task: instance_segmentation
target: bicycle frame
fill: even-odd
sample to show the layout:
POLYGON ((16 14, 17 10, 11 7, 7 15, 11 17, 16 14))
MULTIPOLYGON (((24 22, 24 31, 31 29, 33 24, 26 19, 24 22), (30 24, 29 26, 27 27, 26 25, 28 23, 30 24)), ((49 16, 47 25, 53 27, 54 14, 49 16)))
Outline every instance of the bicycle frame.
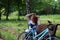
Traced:
POLYGON ((47 27, 45 30, 38 34, 39 35, 34 36, 34 33, 32 29, 31 32, 29 32, 26 38, 32 33, 33 35, 33 40, 35 40, 37 38, 39 39, 37 40, 42 40, 47 33, 49 33, 49 39, 51 40, 51 36, 49 32, 49 29, 47 27), (38 38, 38 37, 39 37, 40 38, 38 38))
POLYGON ((49 38, 51 40, 51 35, 50 36, 49 29, 47 28, 43 31, 34 37, 33 37, 33 40, 36 38, 39 37, 38 40, 42 40, 46 34, 49 33, 49 36, 50 38, 49 38), (39 37, 40 36, 40 37, 39 37))

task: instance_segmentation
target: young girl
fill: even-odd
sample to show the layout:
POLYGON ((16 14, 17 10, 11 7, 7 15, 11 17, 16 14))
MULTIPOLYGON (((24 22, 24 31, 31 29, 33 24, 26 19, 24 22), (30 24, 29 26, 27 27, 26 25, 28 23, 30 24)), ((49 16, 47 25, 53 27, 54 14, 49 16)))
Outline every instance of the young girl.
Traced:
POLYGON ((27 14, 26 16, 28 23, 28 30, 27 28, 26 32, 30 32, 33 27, 33 29, 36 36, 37 32, 36 34, 36 28, 38 24, 38 18, 35 13, 30 13, 32 14, 27 14))
POLYGON ((40 18, 34 13, 32 13, 32 15, 31 19, 34 24, 32 25, 34 25, 33 28, 35 35, 37 34, 36 29, 37 26, 40 25, 40 21, 39 23, 37 22, 41 20, 37 20, 40 18))
POLYGON ((26 32, 30 32, 30 30, 35 26, 35 22, 34 24, 31 19, 32 15, 31 12, 30 14, 28 14, 27 13, 26 18, 28 22, 28 30, 27 28, 26 32))

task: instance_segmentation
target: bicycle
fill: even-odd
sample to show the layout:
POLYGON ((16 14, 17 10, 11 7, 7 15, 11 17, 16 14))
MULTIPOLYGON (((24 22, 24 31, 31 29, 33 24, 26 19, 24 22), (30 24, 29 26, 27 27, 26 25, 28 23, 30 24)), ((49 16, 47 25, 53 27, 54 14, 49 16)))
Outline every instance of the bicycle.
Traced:
POLYGON ((51 36, 49 32, 49 29, 47 27, 45 30, 35 36, 34 35, 33 29, 30 31, 24 39, 25 40, 37 40, 35 39, 40 40, 42 40, 47 33, 50 35, 48 36, 50 37, 46 38, 51 40, 51 36), (33 34, 32 36, 30 35, 33 34))
POLYGON ((40 40, 43 39, 43 36, 45 36, 46 34, 49 33, 49 35, 51 40, 51 36, 50 36, 49 29, 47 28, 43 31, 40 33, 38 35, 34 36, 34 32, 32 28, 31 31, 28 34, 26 32, 21 33, 21 35, 19 35, 18 40, 20 39, 20 40, 28 40, 30 37, 33 37, 32 39, 35 40, 36 38, 38 38, 38 40, 40 40), (20 38, 23 37, 22 39, 20 38), (27 34, 27 36, 25 36, 27 34), (32 34, 32 36, 30 36, 32 34), (40 35, 41 37, 39 37, 40 35), (39 38, 38 37, 39 37, 39 38))
POLYGON ((54 37, 52 37, 50 33, 48 28, 47 28, 40 33, 34 36, 34 33, 32 28, 31 31, 28 33, 24 32, 22 33, 18 36, 18 40, 43 40, 43 39, 48 33, 48 37, 44 39, 47 40, 59 40, 54 37), (27 34, 27 35, 26 36, 26 34, 27 34), (31 34, 32 34, 32 35, 31 36, 31 34))

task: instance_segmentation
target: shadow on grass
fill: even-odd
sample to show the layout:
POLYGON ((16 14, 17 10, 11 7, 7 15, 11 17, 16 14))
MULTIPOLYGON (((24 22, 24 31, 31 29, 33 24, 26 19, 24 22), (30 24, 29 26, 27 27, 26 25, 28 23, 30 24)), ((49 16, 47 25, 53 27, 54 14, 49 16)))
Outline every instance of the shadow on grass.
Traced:
POLYGON ((27 21, 22 19, 20 20, 13 19, 9 20, 0 20, 0 22, 16 22, 25 21, 27 21))

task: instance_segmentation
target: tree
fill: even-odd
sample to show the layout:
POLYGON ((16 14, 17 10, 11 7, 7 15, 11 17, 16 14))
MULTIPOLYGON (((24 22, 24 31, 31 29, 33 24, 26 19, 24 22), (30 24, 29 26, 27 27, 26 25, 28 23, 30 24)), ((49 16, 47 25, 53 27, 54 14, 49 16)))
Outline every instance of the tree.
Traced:
POLYGON ((20 20, 20 16, 22 9, 22 0, 15 0, 14 3, 14 7, 15 5, 18 12, 18 20, 20 20))
POLYGON ((30 4, 30 0, 26 0, 26 10, 27 14, 31 12, 30 4))
POLYGON ((3 7, 1 0, 0 2, 0 19, 1 21, 2 11, 1 13, 2 5, 3 7))
POLYGON ((10 8, 11 0, 7 0, 3 1, 5 0, 1 0, 3 5, 4 10, 5 8, 4 13, 5 17, 6 15, 6 20, 9 20, 8 17, 10 13, 10 8))
POLYGON ((1 5, 0 7, 0 21, 1 19, 1 5))
POLYGON ((22 8, 22 0, 18 0, 17 2, 18 12, 18 20, 20 20, 20 16, 22 8))
POLYGON ((10 20, 8 18, 10 11, 10 0, 7 0, 6 3, 5 11, 6 15, 6 20, 10 20))

